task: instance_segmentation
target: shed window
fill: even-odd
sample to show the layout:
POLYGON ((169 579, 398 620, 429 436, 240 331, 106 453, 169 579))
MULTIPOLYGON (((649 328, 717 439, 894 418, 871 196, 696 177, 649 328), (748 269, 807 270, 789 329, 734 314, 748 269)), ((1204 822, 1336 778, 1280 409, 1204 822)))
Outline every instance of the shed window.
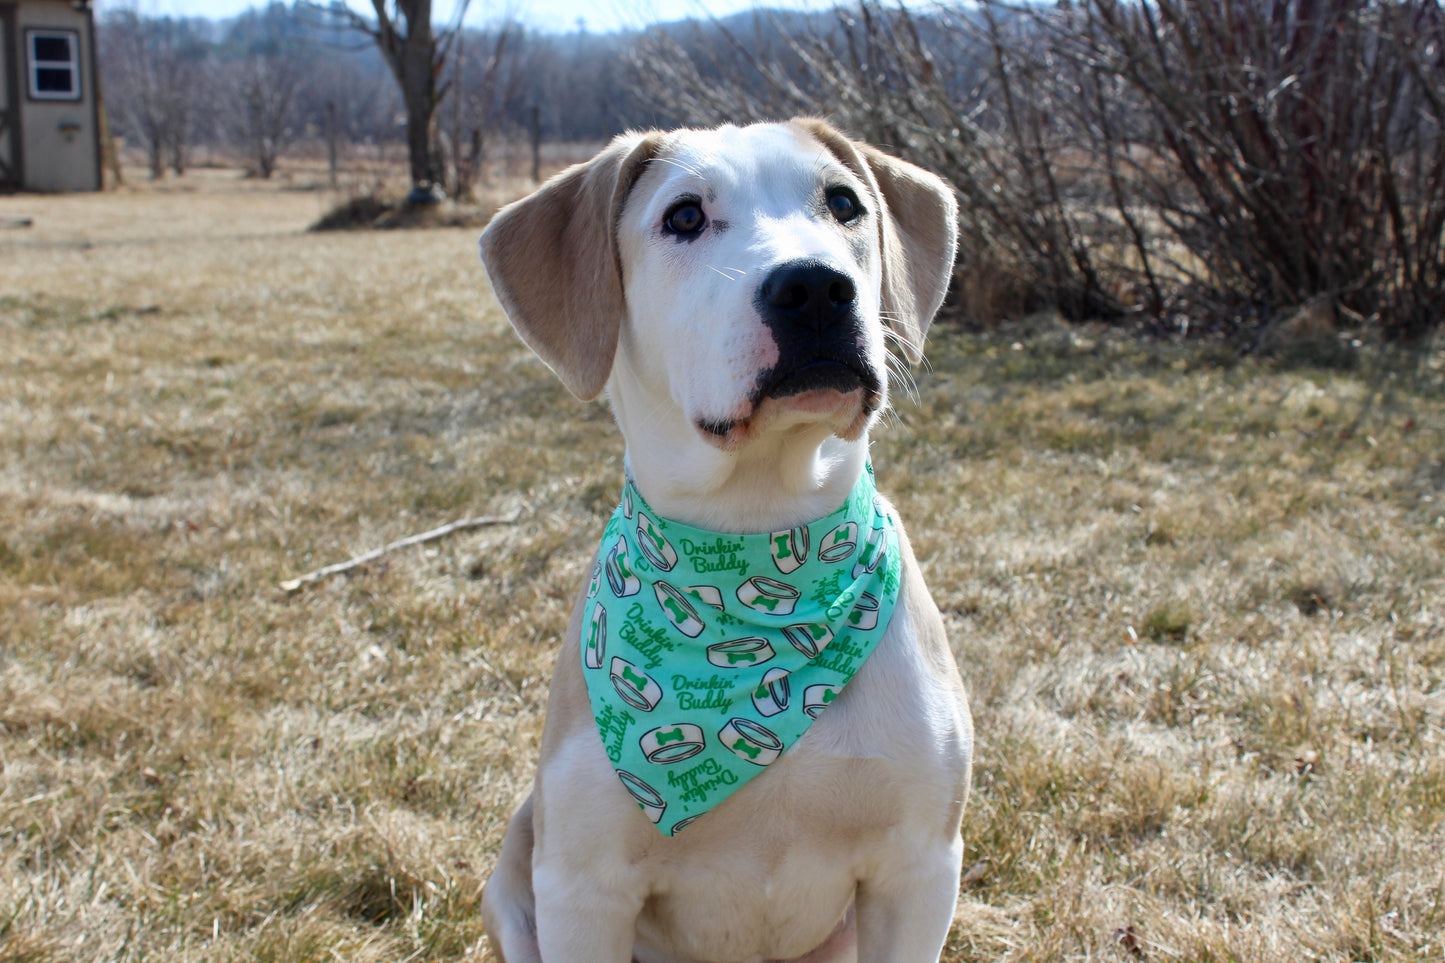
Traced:
POLYGON ((30 30, 26 34, 29 71, 29 91, 32 99, 47 100, 79 100, 81 96, 79 61, 79 37, 77 32, 66 30, 30 30))

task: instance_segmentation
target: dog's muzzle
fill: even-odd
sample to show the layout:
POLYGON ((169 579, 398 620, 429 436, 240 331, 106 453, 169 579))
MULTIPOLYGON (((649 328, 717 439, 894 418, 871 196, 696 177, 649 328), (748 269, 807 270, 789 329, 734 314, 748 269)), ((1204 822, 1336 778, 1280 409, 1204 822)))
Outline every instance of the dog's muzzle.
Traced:
POLYGON ((756 307, 763 322, 770 330, 778 349, 778 362, 758 375, 754 399, 780 398, 808 391, 831 389, 846 393, 863 387, 866 398, 876 398, 881 382, 865 354, 866 345, 855 282, 849 275, 818 259, 801 259, 780 264, 765 277, 756 295, 756 307))

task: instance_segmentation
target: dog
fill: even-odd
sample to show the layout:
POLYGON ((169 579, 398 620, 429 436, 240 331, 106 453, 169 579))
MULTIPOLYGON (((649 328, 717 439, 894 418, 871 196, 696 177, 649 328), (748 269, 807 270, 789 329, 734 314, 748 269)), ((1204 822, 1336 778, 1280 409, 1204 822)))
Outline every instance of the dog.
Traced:
MULTIPOLYGON (((566 170, 495 216, 480 241, 493 290, 518 333, 579 400, 606 394, 626 444, 627 493, 615 519, 636 542, 603 543, 586 592, 573 613, 552 682, 534 789, 512 818, 481 904, 491 948, 508 963, 731 963, 735 961, 937 961, 956 907, 972 750, 972 719, 943 625, 891 506, 871 494, 873 533, 895 558, 891 617, 846 686, 808 685, 820 700, 802 707, 817 720, 781 753, 769 728, 781 704, 807 702, 799 691, 827 641, 849 625, 789 626, 776 642, 750 637, 709 646, 719 686, 741 661, 798 648, 806 665, 760 677, 753 699, 762 714, 717 728, 730 709, 643 734, 640 752, 668 764, 719 742, 736 754, 747 781, 705 813, 662 828, 696 797, 669 804, 618 762, 624 739, 614 743, 586 672, 608 672, 602 645, 620 645, 597 598, 630 595, 635 612, 655 612, 635 573, 683 568, 657 525, 716 534, 702 540, 719 552, 752 533, 773 533, 776 569, 731 592, 657 582, 656 601, 679 615, 653 633, 691 631, 709 615, 732 624, 746 606, 791 606, 801 595, 781 575, 797 556, 813 564, 865 540, 849 522, 810 536, 808 525, 845 505, 871 476, 867 436, 888 404, 888 339, 910 363, 920 361, 926 329, 945 296, 956 248, 956 201, 941 179, 809 118, 784 123, 621 135, 590 161, 566 170)), ((615 715, 642 718, 671 678, 667 652, 647 661, 632 650, 611 660, 611 683, 628 702, 615 715)), ((689 769, 688 787, 730 779, 711 763, 689 769)), ((854 625, 876 622, 872 590, 846 617, 854 625)))

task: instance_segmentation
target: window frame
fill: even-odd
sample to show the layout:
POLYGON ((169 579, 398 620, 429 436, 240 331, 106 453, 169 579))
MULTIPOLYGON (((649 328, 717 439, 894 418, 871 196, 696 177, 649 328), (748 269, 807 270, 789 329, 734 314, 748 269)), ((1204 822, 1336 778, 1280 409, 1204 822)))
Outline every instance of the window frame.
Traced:
POLYGON ((31 100, 49 102, 77 102, 83 99, 81 67, 80 32, 74 29, 62 28, 26 28, 24 49, 26 58, 27 92, 31 100), (40 39, 64 39, 69 46, 70 57, 67 61, 41 60, 37 58, 36 41, 40 39), (72 80, 71 89, 65 92, 41 90, 38 82, 41 70, 67 70, 72 80))

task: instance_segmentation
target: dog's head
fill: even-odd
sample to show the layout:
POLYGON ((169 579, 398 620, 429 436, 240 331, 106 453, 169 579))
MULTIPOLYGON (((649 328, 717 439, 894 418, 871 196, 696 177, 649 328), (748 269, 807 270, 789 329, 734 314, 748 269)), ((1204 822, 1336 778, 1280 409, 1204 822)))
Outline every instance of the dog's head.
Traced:
POLYGON ((848 440, 860 438, 887 401, 886 332, 890 330, 908 361, 920 358, 924 334, 946 291, 956 244, 956 207, 952 193, 938 177, 848 139, 819 120, 796 120, 791 123, 623 135, 594 159, 560 174, 532 195, 502 210, 482 235, 483 257, 495 291, 520 334, 578 398, 590 399, 608 387, 625 433, 629 409, 655 424, 671 412, 694 441, 722 450, 738 449, 766 433, 809 425, 848 440))

